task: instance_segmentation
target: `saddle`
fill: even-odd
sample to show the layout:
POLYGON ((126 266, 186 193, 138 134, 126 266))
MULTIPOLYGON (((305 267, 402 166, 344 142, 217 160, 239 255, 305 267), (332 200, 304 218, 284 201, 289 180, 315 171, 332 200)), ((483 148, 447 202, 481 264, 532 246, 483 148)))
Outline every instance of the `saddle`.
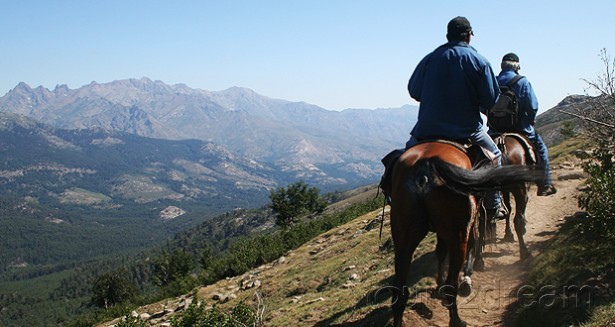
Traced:
POLYGON ((521 134, 517 133, 504 133, 500 134, 494 134, 492 137, 494 141, 502 153, 504 158, 506 151, 505 139, 507 136, 514 138, 522 144, 525 150, 525 156, 528 164, 539 164, 539 157, 536 155, 535 148, 530 140, 525 136, 521 134))
MULTIPOLYGON (((470 142, 469 140, 460 140, 454 141, 442 139, 426 139, 418 142, 417 145, 422 143, 433 142, 441 143, 451 145, 463 152, 469 157, 472 164, 472 169, 476 169, 484 166, 496 164, 496 156, 490 151, 470 142)), ((395 149, 382 158, 381 161, 385 167, 385 171, 380 181, 379 186, 383 193, 388 204, 390 204, 391 200, 390 196, 392 191, 392 171, 399 158, 405 151, 401 149, 395 149)))
POLYGON ((434 139, 430 140, 421 140, 418 144, 429 142, 434 142, 446 144, 454 146, 466 154, 469 158, 472 164, 472 169, 476 169, 482 167, 493 164, 496 164, 496 158, 495 154, 488 150, 476 144, 471 143, 469 140, 465 139, 452 141, 443 139, 434 139))

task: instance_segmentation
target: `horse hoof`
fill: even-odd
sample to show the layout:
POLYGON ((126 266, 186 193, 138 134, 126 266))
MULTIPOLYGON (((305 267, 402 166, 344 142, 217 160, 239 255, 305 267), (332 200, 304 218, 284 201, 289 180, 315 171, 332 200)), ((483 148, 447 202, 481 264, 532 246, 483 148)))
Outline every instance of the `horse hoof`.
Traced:
POLYGON ((521 251, 520 256, 521 261, 524 261, 532 257, 532 254, 528 251, 530 250, 524 250, 526 251, 521 251))
POLYGON ((514 242, 514 236, 511 234, 506 234, 504 238, 503 239, 504 242, 509 243, 514 242))
POLYGON ((432 291, 431 292, 431 298, 435 299, 439 299, 443 298, 440 293, 440 287, 436 287, 436 289, 432 291))
POLYGON ((430 295, 431 295, 431 298, 436 299, 438 299, 440 297, 437 291, 432 291, 430 295))
POLYGON ((461 281, 459 285, 458 291, 458 295, 462 297, 467 297, 471 294, 472 288, 471 284, 472 282, 470 277, 466 276, 464 276, 461 281))

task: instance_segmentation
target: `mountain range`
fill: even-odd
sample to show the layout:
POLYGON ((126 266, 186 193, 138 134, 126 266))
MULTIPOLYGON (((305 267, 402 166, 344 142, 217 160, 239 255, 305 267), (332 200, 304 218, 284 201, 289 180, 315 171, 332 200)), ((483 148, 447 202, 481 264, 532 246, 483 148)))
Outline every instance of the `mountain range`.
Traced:
POLYGON ((43 87, 33 88, 22 82, 0 99, 0 229, 15 231, 0 242, 0 275, 12 267, 28 267, 34 269, 39 266, 65 264, 87 258, 150 246, 172 236, 179 231, 236 208, 255 208, 266 204, 271 189, 302 180, 327 192, 376 183, 382 171, 380 157, 405 139, 416 113, 416 107, 369 110, 330 111, 305 103, 271 99, 244 88, 233 88, 219 92, 204 91, 142 78, 101 84, 93 83, 74 90, 60 85, 51 91, 43 87), (75 248, 66 252, 66 246, 75 248))
POLYGON ((270 166, 274 169, 291 174, 297 179, 302 179, 326 189, 345 189, 362 184, 375 182, 383 171, 379 159, 392 149, 403 145, 416 118, 418 107, 409 105, 399 108, 369 110, 365 109, 329 110, 303 102, 294 102, 262 96, 249 89, 236 87, 217 92, 194 89, 182 84, 170 85, 146 78, 115 81, 102 84, 94 82, 77 89, 71 89, 64 85, 58 85, 52 91, 41 86, 33 88, 22 82, 0 98, 0 111, 23 115, 61 129, 98 129, 128 133, 151 138, 174 140, 195 139, 210 142, 231 152, 270 166))

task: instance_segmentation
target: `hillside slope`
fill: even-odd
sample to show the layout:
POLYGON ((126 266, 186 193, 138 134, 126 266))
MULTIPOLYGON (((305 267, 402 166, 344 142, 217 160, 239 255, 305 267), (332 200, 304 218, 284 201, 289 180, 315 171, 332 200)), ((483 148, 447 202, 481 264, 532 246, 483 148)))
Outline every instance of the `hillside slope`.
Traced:
POLYGON ((293 181, 291 177, 246 157, 234 154, 212 143, 195 140, 173 141, 140 137, 132 134, 94 130, 60 130, 23 116, 0 112, 0 230, 4 231, 0 245, 0 280, 4 279, 3 273, 10 268, 18 268, 15 273, 28 269, 47 269, 51 266, 89 260, 98 255, 118 255, 125 250, 154 246, 177 233, 229 210, 262 206, 266 203, 270 188, 293 181))
MULTIPOLYGON (((393 275, 393 254, 389 239, 388 212, 386 216, 382 239, 379 239, 379 219, 382 211, 375 211, 317 237, 300 248, 269 264, 264 265, 245 274, 199 288, 196 296, 207 304, 227 308, 243 301, 262 310, 265 326, 384 326, 391 318, 389 307, 390 298, 386 290, 393 275)), ((504 326, 517 299, 510 294, 521 286, 528 262, 518 263, 518 245, 514 243, 502 243, 501 240, 486 249, 487 271, 474 273, 474 290, 469 298, 460 298, 460 315, 472 326, 504 326)), ((578 210, 575 197, 583 175, 578 167, 567 163, 554 168, 555 183, 559 191, 555 196, 537 198, 533 186, 527 211, 528 227, 526 242, 535 256, 561 223, 578 210)), ((405 321, 411 326, 444 326, 448 324, 448 311, 437 301, 428 295, 435 285, 436 259, 433 253, 435 239, 431 233, 421 244, 415 254, 409 283, 416 294, 411 299, 405 313, 405 321)), ((154 326, 161 326, 193 300, 193 293, 179 298, 162 301, 139 309, 135 312, 154 326)), ((503 236, 503 221, 498 224, 498 240, 503 236)), ((100 325, 110 327, 118 320, 100 325)))
POLYGON ((578 132, 582 129, 582 123, 580 119, 563 113, 564 112, 578 112, 579 108, 587 107, 591 98, 587 96, 577 95, 573 95, 565 98, 556 106, 544 112, 537 117, 535 127, 547 145, 552 145, 560 143, 566 137, 561 133, 561 129, 565 121, 571 122, 574 127, 574 130, 578 132))

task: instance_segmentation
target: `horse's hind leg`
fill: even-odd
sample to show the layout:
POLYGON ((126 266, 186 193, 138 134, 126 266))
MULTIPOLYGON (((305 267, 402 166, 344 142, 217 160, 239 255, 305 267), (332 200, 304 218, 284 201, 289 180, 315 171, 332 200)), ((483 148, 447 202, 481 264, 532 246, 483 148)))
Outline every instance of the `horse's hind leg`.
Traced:
POLYGON ((392 208, 391 213, 391 229, 395 250, 395 270, 392 306, 394 319, 393 326, 398 327, 403 326, 403 315, 409 295, 406 285, 408 275, 413 254, 420 241, 426 236, 428 229, 426 222, 420 217, 415 216, 411 218, 410 214, 404 214, 392 208))
MULTIPOLYGON (((483 249, 486 242, 485 237, 486 229, 486 222, 487 218, 484 210, 479 209, 479 213, 477 214, 478 224, 478 232, 475 238, 474 245, 474 252, 475 256, 474 261, 472 265, 473 270, 479 271, 483 271, 485 267, 485 262, 483 256, 483 249)), ((467 264, 470 265, 469 261, 467 264)))
POLYGON ((524 235, 526 231, 526 225, 525 212, 527 204, 529 199, 528 195, 528 191, 526 187, 519 187, 514 193, 516 205, 516 211, 514 219, 514 223, 515 229, 519 243, 520 251, 520 258, 522 261, 532 256, 526 245, 524 239, 524 235))
MULTIPOLYGON (((476 229, 474 223, 470 233, 467 251, 467 257, 463 266, 464 275, 461 279, 458 292, 459 296, 466 297, 470 295, 472 290, 472 281, 471 277, 473 273, 474 269, 474 254, 480 253, 477 246, 476 247, 477 241, 476 229)), ((482 255, 480 259, 482 260, 482 255)))
MULTIPOLYGON (((437 287, 438 290, 444 284, 446 275, 445 270, 447 265, 446 264, 447 253, 448 253, 447 245, 444 240, 438 237, 436 247, 436 254, 438 261, 438 266, 437 287)), ((437 292, 432 293, 437 295, 437 292)))
POLYGON ((459 279, 460 270, 463 264, 468 246, 468 240, 464 240, 458 239, 457 242, 451 242, 449 249, 449 269, 445 287, 441 287, 441 293, 443 293, 444 299, 444 305, 448 307, 449 313, 449 326, 460 327, 464 327, 468 324, 459 317, 456 297, 458 293, 459 279))
MULTIPOLYGON (((503 241, 506 242, 514 242, 514 239, 511 227, 510 221, 512 210, 512 208, 510 198, 510 193, 504 190, 503 195, 504 204, 508 210, 508 213, 506 217, 506 221, 505 234, 503 241)), ((516 204, 517 209, 515 210, 518 211, 518 204, 516 204)))

